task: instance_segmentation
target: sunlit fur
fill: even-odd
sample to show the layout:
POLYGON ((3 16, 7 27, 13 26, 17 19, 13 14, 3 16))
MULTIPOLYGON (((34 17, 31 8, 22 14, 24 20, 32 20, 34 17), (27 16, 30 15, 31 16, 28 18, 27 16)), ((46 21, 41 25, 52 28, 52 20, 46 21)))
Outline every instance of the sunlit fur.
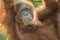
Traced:
MULTIPOLYGON (((15 7, 16 8, 16 11, 17 13, 16 13, 15 18, 16 18, 16 24, 15 24, 15 27, 16 27, 16 32, 17 32, 17 34, 19 36, 20 40, 57 40, 56 35, 53 33, 53 31, 47 27, 43 23, 38 20, 38 16, 34 8, 34 6, 29 2, 28 1, 22 1, 17 3, 15 7), (32 19, 32 24, 31 25, 24 25, 24 23, 22 22, 22 15, 21 15, 21 12, 22 12, 22 14, 25 13, 23 12, 24 10, 21 9, 25 9, 26 7, 28 7, 30 11, 31 10, 33 17, 32 19), (23 8, 19 8, 22 7, 22 5, 27 5, 27 6, 23 6, 23 8), (20 16, 19 13, 20 13, 20 16), (22 10, 22 11, 21 10, 22 10)), ((28 12, 28 11, 25 11, 28 12)))

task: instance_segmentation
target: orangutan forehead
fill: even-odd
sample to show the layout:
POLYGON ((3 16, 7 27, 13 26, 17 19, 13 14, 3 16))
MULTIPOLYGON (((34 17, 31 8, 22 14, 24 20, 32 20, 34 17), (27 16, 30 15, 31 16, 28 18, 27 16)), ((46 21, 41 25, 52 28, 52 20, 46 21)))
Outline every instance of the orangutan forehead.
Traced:
POLYGON ((20 9, 25 9, 26 8, 30 9, 31 8, 27 5, 23 4, 24 5, 21 5, 20 9))
POLYGON ((34 9, 34 8, 33 4, 32 4, 28 2, 18 2, 20 3, 16 3, 16 11, 18 12, 20 10, 27 8, 31 10, 32 12, 34 9))

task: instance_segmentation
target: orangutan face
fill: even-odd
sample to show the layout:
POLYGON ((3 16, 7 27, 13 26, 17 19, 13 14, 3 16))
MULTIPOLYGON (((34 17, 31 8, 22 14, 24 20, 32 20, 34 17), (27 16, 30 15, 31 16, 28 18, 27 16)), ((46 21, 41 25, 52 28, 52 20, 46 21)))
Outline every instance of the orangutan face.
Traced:
POLYGON ((28 7, 30 6, 24 5, 22 5, 19 10, 19 14, 21 17, 24 25, 28 25, 32 24, 32 20, 33 16, 32 10, 28 7))

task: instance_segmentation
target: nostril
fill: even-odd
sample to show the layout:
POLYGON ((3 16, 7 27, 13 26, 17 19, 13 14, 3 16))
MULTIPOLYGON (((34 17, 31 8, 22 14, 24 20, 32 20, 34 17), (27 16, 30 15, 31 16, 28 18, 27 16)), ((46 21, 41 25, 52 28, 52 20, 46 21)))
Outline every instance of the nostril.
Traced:
POLYGON ((27 15, 29 14, 24 14, 27 15))

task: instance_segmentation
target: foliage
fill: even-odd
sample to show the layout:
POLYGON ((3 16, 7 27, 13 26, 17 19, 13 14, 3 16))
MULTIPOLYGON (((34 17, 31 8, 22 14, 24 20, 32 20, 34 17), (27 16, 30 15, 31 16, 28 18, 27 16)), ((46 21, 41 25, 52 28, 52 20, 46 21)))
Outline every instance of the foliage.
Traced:
POLYGON ((6 35, 4 33, 0 33, 0 40, 6 40, 6 35))
POLYGON ((41 5, 41 0, 36 0, 38 1, 34 0, 27 0, 33 3, 36 8, 38 5, 41 5))
MULTIPOLYGON (((41 0, 36 0, 38 1, 32 0, 27 0, 30 2, 36 7, 39 5, 41 5, 41 0)), ((15 3, 19 0, 14 0, 14 4, 15 3)))
POLYGON ((14 0, 14 3, 18 2, 16 1, 18 0, 14 0))

